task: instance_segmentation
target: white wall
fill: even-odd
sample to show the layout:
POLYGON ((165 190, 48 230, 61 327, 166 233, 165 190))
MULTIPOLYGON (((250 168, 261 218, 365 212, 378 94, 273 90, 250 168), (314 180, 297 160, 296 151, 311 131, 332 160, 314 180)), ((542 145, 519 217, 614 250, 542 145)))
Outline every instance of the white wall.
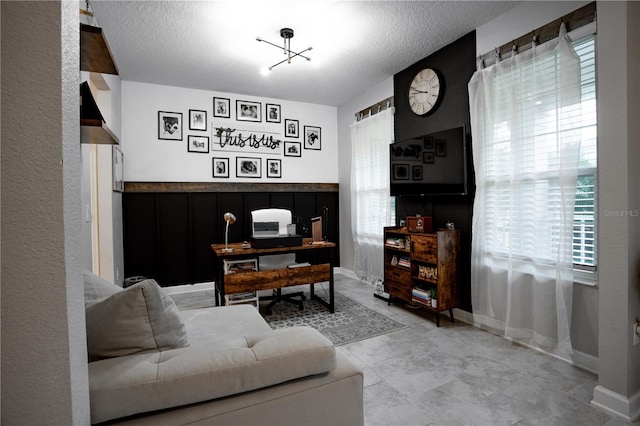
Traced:
POLYGON ((122 150, 124 154, 124 181, 177 182, 209 182, 338 183, 338 150, 337 111, 335 107, 265 98, 256 98, 243 95, 122 81, 122 150), (187 135, 209 136, 210 141, 217 140, 213 132, 214 127, 234 128, 255 132, 276 132, 275 138, 285 141, 303 142, 304 125, 321 127, 321 150, 302 149, 301 157, 284 157, 282 148, 266 153, 258 153, 250 147, 238 152, 231 152, 229 147, 204 154, 187 151, 187 135), (158 140, 158 111, 180 112, 183 117, 183 141, 158 140), (262 102, 262 122, 258 123, 235 120, 235 100, 262 102), (235 169, 236 156, 262 158, 262 178, 236 178, 235 169), (207 111, 207 132, 189 130, 188 119, 190 109, 207 111), (213 96, 231 99, 231 119, 226 119, 212 116, 213 96), (230 161, 230 179, 212 177, 212 157, 228 157, 230 161), (266 178, 266 158, 282 159, 282 179, 266 178), (266 102, 281 105, 281 123, 269 123, 265 121, 264 112, 266 102), (299 121, 299 138, 284 138, 284 119, 294 119, 299 121))
POLYGON ((2 2, 2 185, 2 424, 42 424, 81 425, 90 423, 84 303, 80 261, 82 251, 80 191, 79 60, 78 3, 65 1, 48 1, 35 4, 28 2, 2 2))
POLYGON ((593 404, 629 419, 640 417, 640 345, 633 346, 633 325, 640 317, 640 216, 640 192, 637 185, 640 180, 638 161, 640 157, 640 106, 638 100, 640 88, 637 77, 640 73, 640 58, 639 39, 640 5, 636 2, 598 2, 597 74, 598 78, 598 157, 599 213, 598 218, 600 307, 599 335, 600 367, 598 385, 594 391, 593 404), (630 215, 608 215, 606 211, 630 212, 630 215))
MULTIPOLYGON (((122 193, 113 191, 112 156, 113 145, 81 144, 82 179, 81 190, 83 243, 82 265, 84 269, 90 270, 104 278, 119 285, 123 284, 124 278, 123 274, 124 268, 122 210, 122 193)), ((121 81, 119 75, 95 74, 83 71, 80 75, 81 82, 88 81, 95 100, 107 126, 121 140, 121 81), (94 84, 94 80, 102 80, 98 85, 94 84)))

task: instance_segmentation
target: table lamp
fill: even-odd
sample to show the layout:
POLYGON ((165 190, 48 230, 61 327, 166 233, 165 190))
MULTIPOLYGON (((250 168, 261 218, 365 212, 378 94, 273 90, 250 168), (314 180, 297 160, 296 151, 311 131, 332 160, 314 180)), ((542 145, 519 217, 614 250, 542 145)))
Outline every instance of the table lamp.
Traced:
POLYGON ((223 217, 226 222, 225 241, 225 248, 222 250, 225 252, 229 252, 233 251, 233 248, 229 248, 228 245, 228 235, 229 225, 235 223, 236 219, 235 215, 233 213, 227 212, 226 212, 223 217))

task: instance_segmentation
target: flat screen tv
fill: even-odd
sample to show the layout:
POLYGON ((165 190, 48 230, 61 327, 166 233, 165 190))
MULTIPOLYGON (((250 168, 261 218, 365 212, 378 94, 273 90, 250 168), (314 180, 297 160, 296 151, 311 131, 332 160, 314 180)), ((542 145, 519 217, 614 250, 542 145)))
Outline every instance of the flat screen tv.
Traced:
POLYGON ((426 196, 449 195, 467 195, 467 170, 465 132, 465 126, 457 127, 423 135, 412 139, 396 142, 390 145, 390 192, 392 196, 426 196))

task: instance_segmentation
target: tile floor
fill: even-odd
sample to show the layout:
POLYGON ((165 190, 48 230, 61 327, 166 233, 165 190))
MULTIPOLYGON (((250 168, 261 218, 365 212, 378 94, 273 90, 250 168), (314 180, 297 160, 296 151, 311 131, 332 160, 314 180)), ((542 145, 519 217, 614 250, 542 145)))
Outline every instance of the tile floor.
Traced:
POLYGON ((447 316, 441 316, 440 329, 435 326, 435 317, 395 305, 388 306, 386 302, 373 297, 373 287, 336 273, 335 280, 336 290, 366 306, 374 309, 409 326, 409 328, 338 347, 339 352, 361 365, 365 373, 364 406, 366 425, 482 425, 597 425, 616 426, 629 424, 590 406, 589 402, 597 382, 596 376, 556 359, 460 322, 450 323, 447 316))

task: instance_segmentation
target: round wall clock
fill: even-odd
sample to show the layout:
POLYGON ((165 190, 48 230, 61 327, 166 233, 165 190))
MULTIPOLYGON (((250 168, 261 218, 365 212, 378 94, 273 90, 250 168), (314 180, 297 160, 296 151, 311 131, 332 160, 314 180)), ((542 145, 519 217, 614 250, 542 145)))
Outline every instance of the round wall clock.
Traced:
POLYGON ((436 72, 430 68, 425 68, 418 72, 411 82, 409 87, 408 98, 409 105, 412 111, 418 115, 425 115, 433 111, 439 100, 442 94, 440 78, 436 72))

